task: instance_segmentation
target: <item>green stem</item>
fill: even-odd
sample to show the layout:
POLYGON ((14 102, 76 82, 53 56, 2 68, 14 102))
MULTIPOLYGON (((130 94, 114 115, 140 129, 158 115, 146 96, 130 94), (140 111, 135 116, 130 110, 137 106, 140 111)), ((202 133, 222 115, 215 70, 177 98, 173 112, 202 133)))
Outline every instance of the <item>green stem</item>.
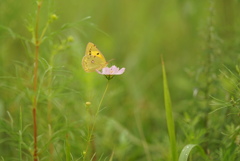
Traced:
MULTIPOLYGON (((214 27, 213 20, 214 16, 213 9, 210 9, 210 20, 208 28, 210 29, 209 31, 207 40, 208 44, 207 49, 207 53, 206 62, 204 66, 206 67, 205 75, 206 77, 206 85, 204 90, 205 100, 204 119, 204 125, 206 130, 205 137, 206 140, 203 146, 204 148, 205 153, 208 154, 209 149, 208 148, 209 130, 209 114, 210 110, 208 106, 209 106, 211 100, 210 99, 211 91, 210 89, 213 82, 211 78, 212 76, 211 77, 212 64, 213 64, 212 60, 214 56, 214 50, 213 46, 214 42, 214 38, 213 37, 214 31, 211 30, 212 27, 214 27)), ((214 8, 214 0, 209 1, 211 2, 210 8, 214 8)))
POLYGON ((141 138, 141 142, 146 156, 146 160, 148 161, 152 161, 149 149, 148 144, 146 140, 146 137, 145 137, 143 129, 141 125, 142 125, 139 117, 139 112, 135 113, 135 118, 138 130, 141 138))
MULTIPOLYGON (((99 103, 96 114, 94 116, 93 124, 90 130, 88 137, 88 141, 84 156, 82 157, 84 157, 83 160, 85 161, 86 159, 86 158, 89 148, 91 142, 95 142, 91 139, 93 139, 93 132, 96 124, 96 120, 99 112, 100 112, 100 108, 102 104, 104 98, 106 94, 107 90, 109 86, 109 80, 108 80, 105 90, 99 103)), ((96 154, 92 154, 94 155, 93 161, 94 160, 96 160, 96 154)), ((94 153, 95 153, 95 148, 92 149, 94 149, 94 153)), ((94 146, 93 143, 92 146, 94 146)))
POLYGON ((100 101, 97 111, 95 115, 96 118, 97 116, 100 111, 100 109, 101 105, 106 93, 109 86, 109 80, 108 80, 105 90, 100 101))
POLYGON ((19 137, 19 161, 22 161, 22 109, 20 106, 20 115, 19 113, 20 117, 19 115, 19 123, 20 121, 19 125, 20 123, 19 137))
MULTIPOLYGON (((45 32, 46 32, 49 25, 49 20, 46 24, 46 26, 44 28, 40 37, 40 40, 42 40, 45 34, 45 32)), ((40 43, 41 43, 41 42, 40 41, 40 43)))
MULTIPOLYGON (((53 56, 54 58, 53 53, 50 58, 50 63, 48 64, 50 64, 48 76, 49 80, 48 81, 49 88, 48 92, 48 96, 47 111, 47 116, 48 124, 50 128, 49 129, 49 140, 51 140, 52 136, 52 127, 51 129, 52 123, 52 113, 51 115, 52 111, 52 80, 53 74, 52 76, 53 70, 53 56)), ((53 145, 51 142, 49 145, 50 161, 54 160, 53 159, 53 145)))

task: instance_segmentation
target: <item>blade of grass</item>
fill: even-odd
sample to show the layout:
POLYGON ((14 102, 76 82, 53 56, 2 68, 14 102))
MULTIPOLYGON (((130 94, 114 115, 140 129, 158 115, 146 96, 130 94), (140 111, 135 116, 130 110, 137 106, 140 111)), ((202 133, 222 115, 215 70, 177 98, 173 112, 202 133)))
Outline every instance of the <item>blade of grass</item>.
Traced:
POLYGON ((163 81, 164 99, 166 115, 166 119, 167 123, 169 137, 171 149, 171 153, 172 157, 171 159, 172 161, 176 161, 178 160, 177 149, 176 141, 175 130, 174 122, 172 114, 172 108, 170 95, 167 80, 166 73, 163 59, 162 58, 162 63, 163 81))
POLYGON ((179 161, 188 161, 188 158, 192 150, 196 147, 197 147, 202 154, 202 157, 203 155, 206 161, 207 159, 207 158, 204 151, 199 145, 195 144, 190 144, 186 145, 182 150, 179 158, 179 161))
POLYGON ((7 111, 8 116, 9 116, 11 128, 13 131, 13 124, 14 122, 12 117, 9 111, 7 111))
POLYGON ((113 150, 110 157, 109 161, 112 161, 113 160, 114 152, 114 148, 113 150))

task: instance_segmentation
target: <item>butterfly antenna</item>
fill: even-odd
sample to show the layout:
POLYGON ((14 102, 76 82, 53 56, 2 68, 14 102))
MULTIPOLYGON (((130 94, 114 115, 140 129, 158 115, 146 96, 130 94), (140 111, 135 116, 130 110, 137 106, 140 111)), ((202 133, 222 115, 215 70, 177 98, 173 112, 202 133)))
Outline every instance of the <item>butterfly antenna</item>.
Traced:
POLYGON ((107 63, 111 62, 112 61, 116 59, 110 59, 107 63))

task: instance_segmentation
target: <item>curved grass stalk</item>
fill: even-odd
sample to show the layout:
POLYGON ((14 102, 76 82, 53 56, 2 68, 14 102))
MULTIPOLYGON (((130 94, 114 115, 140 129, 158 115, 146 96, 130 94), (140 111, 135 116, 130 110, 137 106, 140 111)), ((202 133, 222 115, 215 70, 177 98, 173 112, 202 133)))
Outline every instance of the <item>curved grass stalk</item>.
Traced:
POLYGON ((203 149, 199 145, 195 144, 189 144, 185 146, 182 150, 180 154, 179 159, 178 161, 188 161, 189 156, 191 152, 195 147, 198 148, 198 149, 201 153, 203 157, 204 155, 205 160, 208 160, 203 149))

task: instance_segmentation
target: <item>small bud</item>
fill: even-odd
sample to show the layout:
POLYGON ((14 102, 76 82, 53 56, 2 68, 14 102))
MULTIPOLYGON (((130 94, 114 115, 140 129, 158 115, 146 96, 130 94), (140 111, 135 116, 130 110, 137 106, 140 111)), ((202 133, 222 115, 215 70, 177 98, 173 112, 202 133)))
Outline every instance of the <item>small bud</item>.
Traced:
POLYGON ((87 107, 91 105, 91 102, 87 102, 85 103, 87 107))
POLYGON ((67 39, 68 42, 73 42, 74 40, 75 39, 71 36, 70 35, 67 39))
POLYGON ((51 20, 57 20, 58 18, 59 17, 55 14, 51 14, 51 20))
POLYGON ((84 151, 82 153, 84 157, 86 155, 86 151, 84 151))
POLYGON ((42 3, 42 1, 40 0, 37 1, 37 6, 40 7, 41 7, 42 3))
POLYGON ((58 17, 56 14, 51 14, 49 18, 48 23, 51 23, 59 18, 58 17))

